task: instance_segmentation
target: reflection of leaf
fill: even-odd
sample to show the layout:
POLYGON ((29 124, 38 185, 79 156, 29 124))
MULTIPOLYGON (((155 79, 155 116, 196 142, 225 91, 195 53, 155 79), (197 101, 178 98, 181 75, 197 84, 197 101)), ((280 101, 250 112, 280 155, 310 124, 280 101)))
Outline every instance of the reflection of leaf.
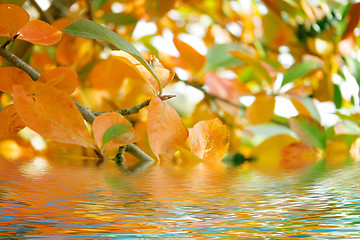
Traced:
POLYGON ((154 77, 158 82, 159 80, 156 74, 145 59, 141 55, 133 45, 127 41, 122 37, 116 33, 92 21, 85 19, 81 18, 74 21, 70 25, 63 29, 67 33, 73 36, 84 38, 105 40, 110 42, 119 49, 123 50, 129 53, 143 65, 154 77))
POLYGON ((0 140, 7 138, 15 134, 21 130, 25 127, 25 125, 19 117, 17 113, 13 104, 10 104, 2 109, 0 113, 0 140))
POLYGON ((246 109, 245 117, 249 122, 249 123, 254 125, 259 124, 265 123, 271 120, 274 114, 275 103, 275 99, 274 96, 264 95, 263 95, 256 97, 255 101, 246 109))
POLYGON ((31 86, 27 87, 16 85, 13 87, 14 91, 14 102, 16 110, 24 123, 33 130, 43 136, 52 139, 56 141, 73 144, 77 144, 86 147, 94 147, 92 140, 86 127, 82 116, 73 101, 67 93, 45 84, 34 82, 31 86))
POLYGON ((168 104, 164 102, 158 97, 154 97, 150 102, 149 106, 148 115, 148 127, 147 125, 149 142, 151 148, 153 152, 158 158, 160 154, 173 154, 175 151, 176 145, 180 146, 184 144, 188 136, 188 131, 177 112, 168 104))
POLYGON ((189 136, 189 141, 192 152, 200 158, 208 162, 218 162, 222 160, 227 151, 229 144, 229 133, 227 128, 218 118, 211 120, 201 121, 195 124, 189 136))
POLYGON ((106 149, 108 149, 126 145, 137 141, 138 137, 129 121, 125 117, 120 114, 115 112, 106 113, 99 116, 94 120, 93 125, 93 131, 95 140, 97 144, 100 149, 104 150, 106 144, 106 149))
POLYGON ((322 67, 322 62, 318 60, 304 60, 302 61, 297 63, 291 66, 284 74, 282 83, 281 87, 282 86, 306 75, 310 72, 316 69, 318 69, 322 67))
POLYGON ((219 45, 214 45, 209 48, 206 58, 206 63, 204 69, 205 70, 215 70, 221 67, 232 67, 244 65, 241 61, 230 54, 229 55, 228 51, 233 50, 244 50, 244 48, 238 44, 217 44, 219 45))
POLYGON ((300 116, 296 117, 290 118, 289 123, 291 130, 293 130, 303 141, 320 148, 325 149, 326 145, 326 134, 324 129, 318 122, 311 118, 303 116, 300 116))

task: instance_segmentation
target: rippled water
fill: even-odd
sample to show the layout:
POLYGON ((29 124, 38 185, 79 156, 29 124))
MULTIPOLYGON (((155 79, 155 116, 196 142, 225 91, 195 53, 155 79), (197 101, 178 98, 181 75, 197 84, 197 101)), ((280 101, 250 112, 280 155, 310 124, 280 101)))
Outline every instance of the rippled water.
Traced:
POLYGON ((111 162, 96 167, 92 160, 79 160, 63 159, 50 161, 44 157, 10 160, 0 158, 0 239, 28 239, 32 238, 57 239, 126 239, 130 238, 145 239, 159 238, 178 239, 348 239, 360 239, 360 202, 359 189, 360 165, 356 164, 335 169, 328 169, 320 163, 300 173, 286 173, 271 175, 239 168, 233 168, 222 171, 212 171, 201 165, 188 170, 182 170, 154 165, 141 172, 131 174, 121 171, 111 162))

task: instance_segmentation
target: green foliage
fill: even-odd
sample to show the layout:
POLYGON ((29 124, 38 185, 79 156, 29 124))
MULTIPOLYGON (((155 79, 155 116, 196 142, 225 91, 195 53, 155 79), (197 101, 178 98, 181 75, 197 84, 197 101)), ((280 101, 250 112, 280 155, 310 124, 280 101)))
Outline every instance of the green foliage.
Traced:
POLYGON ((122 135, 126 133, 131 129, 132 125, 128 123, 118 123, 120 124, 116 124, 108 128, 105 132, 102 138, 101 147, 101 149, 103 149, 107 143, 122 135))

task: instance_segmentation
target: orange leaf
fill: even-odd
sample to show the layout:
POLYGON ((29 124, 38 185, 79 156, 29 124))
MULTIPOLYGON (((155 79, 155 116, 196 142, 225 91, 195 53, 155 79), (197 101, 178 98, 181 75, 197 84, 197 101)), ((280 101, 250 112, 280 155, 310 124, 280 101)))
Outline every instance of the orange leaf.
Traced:
POLYGON ((350 149, 343 139, 332 139, 327 142, 326 151, 326 162, 330 165, 339 165, 344 164, 349 156, 349 151, 350 149))
POLYGON ((16 67, 0 67, 0 74, 1 78, 0 83, 0 91, 7 92, 13 92, 13 86, 18 84, 23 85, 31 85, 33 82, 29 75, 22 70, 16 67))
POLYGON ((12 36, 16 34, 17 34, 18 30, 24 26, 29 20, 30 17, 28 13, 22 8, 16 5, 10 4, 0 4, 0 36, 6 36, 10 35, 12 36))
POLYGON ((192 47, 186 43, 182 41, 177 38, 174 38, 174 44, 180 53, 180 58, 181 62, 185 69, 190 71, 192 74, 196 75, 204 66, 206 61, 206 57, 205 56, 201 54, 192 47))
POLYGON ((211 120, 201 121, 195 124, 189 136, 188 140, 190 144, 191 151, 197 156, 207 162, 213 163, 220 162, 226 153, 229 145, 229 133, 227 128, 218 118, 211 120))
POLYGON ((285 169, 300 169, 305 167, 317 161, 318 160, 318 156, 317 152, 314 148, 307 144, 303 142, 295 142, 297 143, 292 143, 286 146, 281 150, 280 154, 281 158, 280 162, 280 166, 284 168, 285 169))
MULTIPOLYGON (((158 83, 152 74, 136 59, 128 53, 124 51, 120 50, 118 51, 112 51, 111 54, 117 59, 127 64, 133 68, 145 81, 147 81, 150 86, 155 92, 159 92, 159 88, 158 83)), ((166 87, 168 83, 172 80, 174 76, 174 72, 164 68, 156 58, 155 58, 151 60, 151 64, 160 80, 162 88, 166 87)))
MULTIPOLYGON (((104 133, 106 132, 108 128, 116 124, 122 123, 126 123, 130 124, 130 123, 125 117, 120 114, 115 112, 110 112, 112 113, 106 113, 99 116, 95 119, 92 125, 93 127, 93 132, 95 140, 99 148, 100 149, 102 145, 102 141, 104 133)), ((125 145, 136 142, 138 140, 138 136, 133 128, 131 128, 128 132, 114 139, 108 143, 106 145, 106 149, 109 149, 125 145)))
POLYGON ((27 86, 16 85, 13 87, 14 91, 14 102, 16 110, 21 118, 27 126, 36 132, 45 137, 61 142, 80 145, 86 147, 95 147, 93 144, 83 118, 73 101, 68 94, 51 86, 41 83, 35 82, 31 85, 27 86))
POLYGON ((184 144, 188 136, 188 131, 183 122, 178 114, 170 105, 163 101, 158 97, 154 97, 150 102, 148 112, 148 127, 147 125, 149 142, 151 148, 153 152, 158 158, 160 154, 173 154, 175 151, 177 145, 180 146, 184 144))
POLYGON ((275 102, 275 98, 272 96, 266 95, 263 95, 256 97, 255 101, 246 110, 245 116, 249 123, 255 125, 265 123, 271 120, 274 114, 275 102))
POLYGON ((70 95, 74 92, 78 84, 78 76, 76 72, 72 69, 67 67, 58 67, 51 70, 45 72, 39 77, 38 82, 42 82, 59 89, 64 91, 70 95))
POLYGON ((260 143, 259 145, 252 149, 251 158, 253 158, 256 160, 251 164, 255 167, 267 171, 276 170, 280 168, 280 163, 282 156, 281 150, 290 144, 298 142, 298 140, 293 137, 289 135, 283 134, 279 134, 281 135, 276 135, 269 138, 260 143))
POLYGON ((17 38, 36 44, 41 45, 51 45, 56 43, 61 40, 62 33, 54 27, 45 22, 44 22, 40 20, 31 20, 23 27, 18 31, 21 35, 17 38))
POLYGON ((4 107, 0 113, 0 140, 3 139, 7 138, 15 134, 21 130, 25 127, 25 125, 19 117, 17 113, 13 104, 7 105, 9 106, 4 107))
POLYGON ((135 79, 139 78, 138 74, 134 70, 124 63, 113 58, 109 58, 96 64, 90 73, 89 77, 93 87, 95 88, 108 90, 113 93, 117 92, 121 86, 124 78, 128 78, 135 79))

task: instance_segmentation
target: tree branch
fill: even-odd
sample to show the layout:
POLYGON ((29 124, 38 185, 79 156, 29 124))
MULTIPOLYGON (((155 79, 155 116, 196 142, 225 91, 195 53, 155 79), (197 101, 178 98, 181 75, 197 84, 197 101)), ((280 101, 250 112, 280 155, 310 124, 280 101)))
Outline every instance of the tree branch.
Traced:
MULTIPOLYGON (((96 116, 98 116, 106 113, 115 112, 119 113, 122 115, 129 115, 138 113, 141 109, 149 105, 151 100, 152 99, 150 99, 140 103, 140 104, 130 108, 126 109, 116 110, 116 111, 98 112, 92 111, 92 113, 96 116)), ((176 96, 177 95, 163 95, 158 97, 164 101, 172 98, 176 96)))
POLYGON ((93 4, 92 0, 86 0, 86 1, 88 8, 87 14, 89 18, 89 20, 93 20, 94 10, 93 4))
POLYGON ((40 7, 36 1, 37 0, 30 0, 31 4, 35 7, 42 17, 44 21, 46 21, 48 23, 52 23, 54 20, 52 16, 48 13, 43 11, 41 7, 40 7))
MULTIPOLYGON (((4 48, 0 48, 0 55, 13 64, 17 67, 23 70, 35 81, 40 77, 40 74, 29 65, 25 62, 4 48)), ((147 166, 154 161, 154 160, 134 144, 129 144, 131 145, 127 145, 127 151, 131 154, 139 159, 142 164, 147 166)), ((94 114, 92 110, 83 106, 79 103, 77 101, 73 100, 75 104, 84 118, 87 122, 91 123, 95 120, 96 116, 94 114)))

